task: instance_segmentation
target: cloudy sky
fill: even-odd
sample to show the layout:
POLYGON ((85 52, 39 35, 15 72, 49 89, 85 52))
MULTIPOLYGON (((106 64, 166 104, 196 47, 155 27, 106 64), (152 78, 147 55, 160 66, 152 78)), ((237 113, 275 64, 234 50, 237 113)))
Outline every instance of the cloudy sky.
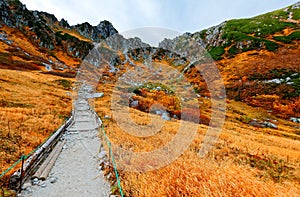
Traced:
POLYGON ((54 14, 59 19, 64 18, 72 25, 84 22, 88 22, 93 25, 97 25, 101 20, 109 20, 120 33, 137 28, 146 27, 158 27, 171 29, 181 33, 198 31, 211 26, 216 25, 228 19, 250 17, 281 8, 297 2, 299 0, 205 0, 117 0, 32 0, 21 0, 22 3, 26 4, 27 8, 31 10, 39 10, 54 14))

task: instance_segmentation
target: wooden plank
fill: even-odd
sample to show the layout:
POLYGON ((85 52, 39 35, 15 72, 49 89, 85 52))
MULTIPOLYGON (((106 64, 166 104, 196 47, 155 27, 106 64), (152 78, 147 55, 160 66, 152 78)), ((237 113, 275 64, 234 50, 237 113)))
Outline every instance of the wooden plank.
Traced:
POLYGON ((49 158, 50 158, 48 162, 47 162, 45 167, 43 171, 39 177, 39 179, 43 180, 47 179, 48 176, 55 163, 55 162, 60 154, 64 145, 66 141, 65 140, 56 145, 55 149, 51 152, 54 153, 50 156, 49 154, 49 158))
POLYGON ((52 158, 56 153, 56 152, 61 146, 61 148, 64 146, 60 144, 65 144, 65 140, 63 141, 58 142, 54 149, 52 151, 48 156, 46 159, 34 174, 32 177, 32 179, 36 178, 40 179, 42 174, 46 168, 49 164, 52 158))
MULTIPOLYGON (((52 136, 25 161, 23 168, 24 175, 23 179, 23 183, 30 178, 31 175, 37 170, 38 170, 38 167, 40 164, 51 151, 55 146, 61 135, 70 125, 74 119, 73 112, 69 119, 65 122, 65 124, 60 127, 52 136)), ((16 190, 19 186, 19 182, 21 174, 21 169, 20 169, 15 172, 14 172, 10 178, 10 188, 16 190)))

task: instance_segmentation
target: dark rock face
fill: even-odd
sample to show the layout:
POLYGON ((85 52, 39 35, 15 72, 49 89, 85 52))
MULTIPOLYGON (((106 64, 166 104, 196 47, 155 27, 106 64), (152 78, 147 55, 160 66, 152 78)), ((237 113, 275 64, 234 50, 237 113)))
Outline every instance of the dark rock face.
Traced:
POLYGON ((98 35, 93 26, 86 22, 81 24, 80 24, 70 27, 75 30, 83 36, 97 42, 101 41, 100 40, 100 35, 98 35))
POLYGON ((0 17, 1 23, 3 23, 7 25, 8 26, 12 27, 14 23, 14 22, 10 16, 11 16, 11 12, 9 7, 8 6, 7 2, 3 1, 0 1, 0 17))
POLYGON ((105 20, 103 21, 102 21, 97 25, 97 29, 100 34, 105 38, 106 38, 115 34, 118 33, 118 32, 109 21, 105 20))
POLYGON ((59 25, 67 29, 70 29, 71 28, 67 21, 67 19, 66 21, 63 17, 59 22, 59 25))
POLYGON ((88 23, 79 24, 71 27, 65 19, 58 21, 55 15, 44 12, 34 11, 30 11, 18 0, 2 0, 0 3, 0 25, 6 25, 13 28, 17 28, 37 46, 46 50, 51 50, 58 49, 65 51, 70 57, 83 59, 93 47, 92 43, 81 40, 76 37, 61 31, 57 31, 57 26, 59 29, 74 30, 83 36, 90 39, 94 42, 99 42, 108 37, 117 33, 117 31, 109 21, 102 21, 98 26, 93 26, 88 23))
POLYGON ((83 36, 90 39, 95 42, 99 42, 104 39, 117 33, 119 32, 113 27, 113 26, 110 22, 105 20, 105 21, 100 22, 97 26, 93 26, 88 23, 84 23, 73 26, 71 28, 75 30, 83 36))
POLYGON ((58 22, 57 18, 52 14, 50 14, 46 12, 33 11, 32 13, 33 13, 36 18, 40 18, 44 20, 44 22, 45 22, 50 25, 54 25, 57 21, 58 22))
MULTIPOLYGON (((143 50, 145 54, 151 49, 150 45, 144 43, 138 38, 132 38, 126 39, 122 36, 118 34, 118 32, 109 21, 105 20, 100 22, 97 26, 92 26, 88 22, 72 26, 64 19, 59 20, 53 15, 45 12, 35 11, 30 11, 18 0, 2 0, 0 3, 0 26, 8 26, 17 29, 22 32, 25 38, 26 38, 42 52, 57 59, 59 61, 55 55, 57 51, 61 51, 71 57, 83 60, 89 52, 94 48, 94 43, 98 43, 104 40, 114 50, 125 52, 126 60, 124 61, 130 61, 129 55, 134 59, 144 58, 146 57, 139 57, 143 50), (89 39, 91 41, 87 41, 85 38, 89 39), (115 46, 116 43, 119 46, 115 46)), ((117 72, 118 70, 117 66, 121 64, 121 59, 117 56, 110 61, 111 72, 117 72)), ((54 62, 47 59, 44 60, 38 59, 44 63, 40 64, 46 66, 46 71, 56 67, 54 62)), ((7 42, 11 42, 6 39, 5 34, 0 35, 0 41, 7 42)), ((61 65, 65 64, 64 62, 60 62, 61 65)), ((59 68, 64 69, 64 67, 60 67, 59 68)))
POLYGON ((1 23, 3 23, 10 27, 14 27, 27 26, 29 25, 29 21, 31 21, 35 19, 35 18, 30 11, 27 10, 26 6, 22 4, 17 0, 5 0, 0 3, 0 13, 1 13, 0 17, 1 19, 1 23))
POLYGON ((21 4, 18 0, 5 0, 1 2, 0 11, 1 14, 0 19, 1 19, 0 24, 4 24, 10 27, 17 28, 23 32, 32 42, 41 47, 50 49, 54 47, 55 45, 54 31, 50 28, 45 19, 49 17, 49 21, 56 20, 56 18, 52 15, 39 12, 35 11, 32 12, 27 9, 25 5, 21 4), (30 31, 25 30, 25 27, 29 27, 30 31), (29 35, 33 33, 36 36, 29 35))

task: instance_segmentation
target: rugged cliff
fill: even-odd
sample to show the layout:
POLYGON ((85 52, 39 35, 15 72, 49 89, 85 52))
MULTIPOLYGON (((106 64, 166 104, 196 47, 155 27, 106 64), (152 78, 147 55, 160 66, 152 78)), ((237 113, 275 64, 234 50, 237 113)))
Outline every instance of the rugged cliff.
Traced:
POLYGON ((114 34, 118 33, 109 21, 101 21, 98 26, 93 26, 87 23, 79 24, 71 27, 66 20, 62 19, 59 21, 54 15, 44 12, 34 11, 30 11, 22 3, 17 0, 5 0, 0 2, 1 50, 1 55, 0 62, 5 66, 12 69, 40 69, 44 66, 47 71, 61 72, 65 69, 65 73, 74 74, 73 70, 77 68, 81 61, 89 52, 94 47, 93 43, 98 42, 114 34))

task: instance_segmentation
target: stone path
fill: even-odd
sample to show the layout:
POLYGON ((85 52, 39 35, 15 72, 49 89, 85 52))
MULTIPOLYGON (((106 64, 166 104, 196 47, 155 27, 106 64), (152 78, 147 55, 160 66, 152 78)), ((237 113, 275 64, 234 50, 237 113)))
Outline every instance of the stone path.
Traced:
POLYGON ((99 126, 95 113, 91 110, 87 100, 82 97, 77 100, 75 104, 74 118, 74 122, 64 136, 66 143, 64 146, 62 151, 49 175, 48 179, 44 181, 38 180, 34 180, 30 183, 25 183, 23 186, 23 190, 20 196, 31 197, 79 197, 83 196, 96 197, 106 197, 110 195, 110 188, 109 183, 105 180, 101 170, 100 170, 98 158, 100 146, 100 141, 97 136, 98 132, 96 128, 99 126))

